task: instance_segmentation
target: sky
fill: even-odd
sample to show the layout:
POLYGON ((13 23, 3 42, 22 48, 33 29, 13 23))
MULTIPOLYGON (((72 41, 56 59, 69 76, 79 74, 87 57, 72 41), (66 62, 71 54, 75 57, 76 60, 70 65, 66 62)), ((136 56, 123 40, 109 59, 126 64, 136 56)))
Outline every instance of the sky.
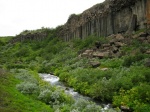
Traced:
POLYGON ((85 10, 89 8, 98 3, 101 3, 105 0, 0 0, 0 36, 14 36, 25 30, 32 30, 39 29, 42 27, 50 28, 54 28, 60 25, 63 25, 67 21, 69 16, 72 14, 79 14, 83 12, 85 10))

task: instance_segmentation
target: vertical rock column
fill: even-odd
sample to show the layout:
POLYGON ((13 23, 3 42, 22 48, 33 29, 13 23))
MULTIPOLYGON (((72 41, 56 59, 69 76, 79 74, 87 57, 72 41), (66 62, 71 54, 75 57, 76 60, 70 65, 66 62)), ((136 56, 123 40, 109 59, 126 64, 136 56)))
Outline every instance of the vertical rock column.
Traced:
POLYGON ((150 0, 147 0, 147 1, 146 5, 147 3, 146 10, 146 16, 148 27, 150 27, 150 0))

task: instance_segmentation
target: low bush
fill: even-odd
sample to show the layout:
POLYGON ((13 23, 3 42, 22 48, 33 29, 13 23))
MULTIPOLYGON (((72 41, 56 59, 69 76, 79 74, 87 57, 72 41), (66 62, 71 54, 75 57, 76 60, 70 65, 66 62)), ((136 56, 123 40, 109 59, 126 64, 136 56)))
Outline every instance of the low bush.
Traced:
POLYGON ((112 59, 105 59, 101 60, 101 66, 103 67, 114 68, 121 67, 123 62, 123 59, 121 58, 116 58, 112 59))
MULTIPOLYGON (((29 97, 32 95, 27 95, 23 94, 16 89, 16 85, 21 81, 15 78, 15 74, 12 74, 12 71, 11 73, 7 70, 1 70, 0 68, 0 112, 54 112, 54 110, 49 106, 43 103, 32 97, 29 97)), ((34 93, 33 90, 32 92, 34 93)))
POLYGON ((105 38, 103 37, 99 38, 101 37, 96 37, 93 35, 92 35, 88 37, 83 40, 84 39, 77 38, 72 41, 73 43, 74 48, 77 48, 79 50, 86 48, 89 48, 94 46, 96 41, 98 41, 102 43, 106 43, 108 40, 105 38))
POLYGON ((27 94, 33 94, 38 93, 39 89, 38 85, 34 83, 28 82, 23 82, 17 85, 16 84, 16 88, 22 93, 27 94))
POLYGON ((76 104, 73 104, 71 108, 72 108, 71 112, 100 112, 102 108, 94 103, 88 101, 83 99, 79 99, 74 103, 76 104))
POLYGON ((40 92, 39 97, 38 95, 38 99, 42 101, 47 104, 49 104, 49 103, 51 100, 52 91, 47 89, 45 90, 40 92))
POLYGON ((144 84, 139 85, 141 86, 134 87, 131 89, 126 91, 122 89, 121 88, 119 94, 113 97, 113 104, 116 106, 124 106, 129 107, 129 108, 134 110, 136 112, 136 111, 139 112, 146 112, 150 111, 150 110, 149 106, 150 107, 149 101, 150 103, 150 85, 144 84))
POLYGON ((122 65, 126 67, 128 67, 132 65, 134 63, 142 60, 143 58, 144 60, 144 55, 143 54, 139 54, 134 56, 129 56, 125 58, 123 64, 122 65))

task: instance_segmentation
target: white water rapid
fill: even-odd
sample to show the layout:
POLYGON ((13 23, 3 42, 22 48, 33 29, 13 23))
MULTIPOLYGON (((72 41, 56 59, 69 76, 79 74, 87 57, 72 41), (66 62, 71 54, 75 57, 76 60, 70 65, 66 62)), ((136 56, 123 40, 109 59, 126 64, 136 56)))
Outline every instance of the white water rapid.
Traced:
POLYGON ((103 104, 93 101, 92 98, 85 96, 82 95, 75 91, 74 90, 73 88, 67 87, 61 82, 60 83, 59 77, 49 74, 43 73, 38 74, 40 75, 40 76, 43 80, 48 82, 52 85, 54 85, 61 88, 62 89, 64 89, 65 93, 68 94, 72 95, 72 96, 75 100, 79 100, 77 99, 82 98, 89 101, 92 101, 98 104, 99 105, 101 105, 103 107, 102 112, 104 112, 104 110, 106 110, 112 107, 111 106, 110 104, 103 104))

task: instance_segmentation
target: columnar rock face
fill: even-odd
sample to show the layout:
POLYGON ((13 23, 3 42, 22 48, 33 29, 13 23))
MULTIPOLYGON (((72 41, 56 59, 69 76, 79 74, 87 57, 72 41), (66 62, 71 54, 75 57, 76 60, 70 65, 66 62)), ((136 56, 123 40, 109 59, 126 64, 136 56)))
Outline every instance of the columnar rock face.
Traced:
POLYGON ((38 30, 40 31, 36 30, 38 31, 27 31, 27 30, 23 32, 18 35, 9 42, 12 43, 27 41, 28 39, 28 41, 37 40, 35 41, 40 41, 47 37, 48 35, 48 33, 44 30, 45 31, 40 30, 42 31, 38 30))
POLYGON ((66 41, 68 41, 74 38, 78 37, 83 39, 89 36, 90 35, 94 35, 102 37, 103 36, 108 36, 112 34, 123 33, 132 33, 132 32, 146 27, 145 24, 150 17, 149 14, 150 14, 149 3, 150 5, 149 0, 105 0, 105 2, 98 4, 94 6, 89 9, 85 10, 83 13, 78 15, 72 14, 69 18, 67 22, 62 28, 59 32, 59 37, 61 37, 66 41))
POLYGON ((147 10, 146 15, 148 24, 150 24, 150 0, 147 0, 147 10))

